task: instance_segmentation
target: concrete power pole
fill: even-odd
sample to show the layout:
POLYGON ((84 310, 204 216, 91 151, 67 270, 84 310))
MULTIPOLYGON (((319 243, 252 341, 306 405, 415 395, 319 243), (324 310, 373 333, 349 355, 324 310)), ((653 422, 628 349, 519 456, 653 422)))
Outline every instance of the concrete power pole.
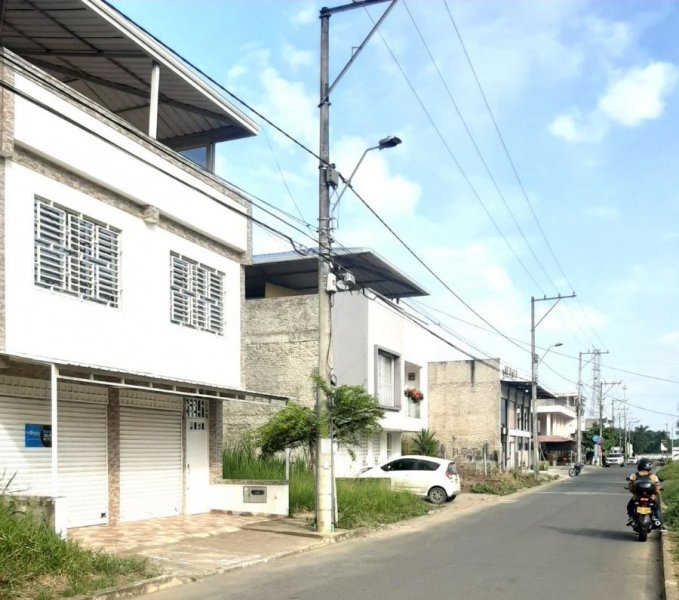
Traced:
MULTIPOLYGON (((392 0, 390 5, 355 52, 332 84, 329 78, 329 21, 332 14, 362 8, 389 0, 358 0, 349 4, 320 10, 321 31, 320 48, 319 181, 319 215, 318 220, 319 252, 318 281, 319 315, 318 376, 326 382, 331 383, 332 360, 331 323, 331 294, 336 292, 329 276, 332 271, 332 230, 330 220, 330 187, 337 188, 338 174, 330 162, 329 135, 330 95, 338 82, 360 53, 394 5, 397 0, 392 0)), ((334 479, 332 465, 332 443, 329 418, 325 421, 320 418, 328 413, 328 402, 322 390, 316 386, 316 413, 319 419, 318 434, 316 444, 315 482, 316 486, 316 530, 322 533, 331 533, 334 529, 334 479)))
MULTIPOLYGON (((535 331, 537 327, 557 305, 561 300, 576 297, 575 293, 568 296, 559 295, 555 297, 531 298, 531 395, 532 437, 532 460, 535 480, 539 479, 540 475, 539 471, 540 467, 539 454, 538 425, 537 398, 537 389, 538 367, 541 360, 535 352, 535 331), (535 303, 541 301, 554 301, 552 305, 536 323, 535 318, 535 303)), ((555 346, 560 346, 560 343, 549 347, 547 351, 555 346)))

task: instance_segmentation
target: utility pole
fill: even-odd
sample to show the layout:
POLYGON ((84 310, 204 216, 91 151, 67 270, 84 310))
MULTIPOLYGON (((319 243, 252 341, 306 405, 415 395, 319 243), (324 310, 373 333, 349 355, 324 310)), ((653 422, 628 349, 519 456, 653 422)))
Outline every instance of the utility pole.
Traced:
MULTIPOLYGON (((319 243, 318 254, 319 339, 318 358, 318 376, 327 383, 332 383, 331 306, 330 295, 336 291, 329 276, 332 271, 332 235, 330 219, 330 187, 336 188, 338 184, 338 173, 330 162, 329 139, 330 94, 341 78, 358 56, 374 33, 395 4, 396 0, 392 0, 389 6, 354 53, 332 84, 329 77, 329 18, 334 14, 385 2, 389 0, 361 0, 340 6, 320 9, 321 33, 320 41, 319 166, 319 206, 318 229, 319 243)), ((316 490, 315 514, 317 531, 328 534, 334 530, 334 477, 332 465, 332 442, 329 419, 324 422, 320 419, 328 413, 328 400, 318 385, 316 391, 316 412, 319 422, 316 444, 315 484, 316 490)))
MULTIPOLYGON (((577 401, 576 406, 577 410, 576 427, 576 441, 577 445, 576 454, 576 462, 581 463, 582 461, 582 415, 584 412, 582 388, 583 388, 582 375, 582 359, 583 355, 594 355, 594 358, 601 352, 595 349, 594 351, 579 352, 578 372, 577 393, 577 401)), ((587 364, 595 359, 592 357, 587 364)))
MULTIPOLYGON (((575 292, 568 296, 559 295, 555 297, 547 297, 539 298, 531 297, 531 395, 532 437, 532 457, 534 476, 536 480, 540 477, 538 427, 537 396, 537 387, 538 367, 540 360, 535 351, 535 332, 536 328, 556 306, 563 299, 576 297, 575 292), (555 301, 536 324, 535 320, 535 303, 542 301, 555 301)), ((552 347, 550 346, 547 351, 552 347)))

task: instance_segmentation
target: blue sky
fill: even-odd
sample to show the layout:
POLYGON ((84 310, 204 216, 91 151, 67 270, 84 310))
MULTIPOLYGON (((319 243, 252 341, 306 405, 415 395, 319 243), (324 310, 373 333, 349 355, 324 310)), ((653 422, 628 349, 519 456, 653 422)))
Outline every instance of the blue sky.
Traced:
MULTIPOLYGON (((474 344, 476 356, 498 356, 529 373, 530 297, 577 292, 577 300, 563 300, 536 330, 539 348, 561 341, 565 346, 551 351, 540 367, 540 382, 556 390, 575 389, 578 353, 597 348, 611 352, 602 357, 602 380, 624 382, 632 418, 658 429, 679 415, 679 323, 676 308, 679 291, 679 113, 679 3, 668 1, 507 1, 401 0, 333 93, 331 112, 331 159, 347 177, 365 149, 387 134, 404 139, 396 149, 369 153, 353 180, 355 188, 449 287, 523 349, 492 332, 437 282, 349 192, 342 199, 336 238, 343 246, 370 246, 432 292, 421 302, 451 329, 474 344), (454 29, 455 22, 519 176, 514 174, 454 29), (459 111, 487 166, 487 171, 467 133, 459 111)), ((318 9, 329 2, 248 0, 115 0, 112 4, 316 152, 318 145, 318 9)), ((314 225, 317 217, 317 161, 263 123, 258 137, 220 145, 217 172, 232 182, 314 225)), ((387 4, 331 17, 331 73, 336 75, 387 4)), ((290 250, 290 246, 262 232, 255 232, 255 252, 290 250)), ((609 397, 623 398, 622 386, 612 387, 609 397)), ((311 240, 294 231, 293 237, 310 246, 311 240)), ((591 384, 591 367, 585 367, 583 380, 591 384)))

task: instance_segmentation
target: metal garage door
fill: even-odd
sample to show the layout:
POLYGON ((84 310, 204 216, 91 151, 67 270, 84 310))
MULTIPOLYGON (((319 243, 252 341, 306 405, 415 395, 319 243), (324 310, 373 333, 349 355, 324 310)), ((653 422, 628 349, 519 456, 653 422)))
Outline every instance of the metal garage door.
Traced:
POLYGON ((120 521, 130 521, 181 514, 182 504, 182 447, 181 424, 181 404, 177 402, 178 410, 162 410, 132 406, 120 406, 120 521))
MULTIPOLYGON (((108 523, 108 496, 107 449, 105 390, 97 389, 90 391, 78 386, 77 395, 89 396, 95 404, 76 402, 59 402, 58 408, 59 426, 59 460, 58 464, 59 494, 66 497, 68 514, 67 527, 75 527, 108 523)), ((51 480, 51 449, 47 447, 26 447, 26 425, 49 425, 51 421, 50 404, 47 399, 12 396, 0 396, 0 477, 4 471, 6 479, 15 474, 11 491, 26 495, 52 495, 51 480)), ((48 390, 46 382, 38 387, 27 388, 22 392, 28 395, 44 395, 48 390)), ((64 390, 60 385, 60 396, 72 397, 72 389, 64 390)))

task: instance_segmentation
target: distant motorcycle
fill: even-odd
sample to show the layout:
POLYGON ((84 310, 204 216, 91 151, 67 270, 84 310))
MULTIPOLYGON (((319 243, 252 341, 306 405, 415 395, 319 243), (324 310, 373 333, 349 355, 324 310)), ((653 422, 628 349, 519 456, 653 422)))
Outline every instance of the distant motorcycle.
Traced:
POLYGON ((574 477, 578 476, 583 468, 583 463, 578 462, 571 466, 568 472, 568 473, 570 477, 574 477))
POLYGON ((635 498, 632 528, 638 535, 639 541, 643 542, 647 540, 648 535, 653 529, 657 529, 661 527, 661 523, 653 516, 656 512, 656 499, 654 496, 654 483, 649 479, 644 477, 636 480, 634 484, 635 492, 635 498))

